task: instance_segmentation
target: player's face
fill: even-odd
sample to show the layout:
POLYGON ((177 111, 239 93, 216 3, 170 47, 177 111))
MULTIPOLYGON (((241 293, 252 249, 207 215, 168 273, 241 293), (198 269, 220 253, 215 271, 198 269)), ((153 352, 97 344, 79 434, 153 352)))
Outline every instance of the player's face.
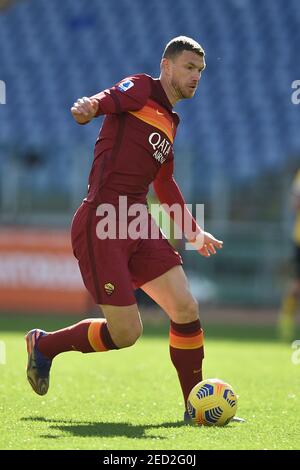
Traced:
POLYGON ((194 52, 190 51, 184 51, 176 57, 171 62, 170 66, 171 84, 176 91, 179 99, 185 99, 192 98, 196 91, 202 72, 205 68, 205 58, 200 56, 194 52))

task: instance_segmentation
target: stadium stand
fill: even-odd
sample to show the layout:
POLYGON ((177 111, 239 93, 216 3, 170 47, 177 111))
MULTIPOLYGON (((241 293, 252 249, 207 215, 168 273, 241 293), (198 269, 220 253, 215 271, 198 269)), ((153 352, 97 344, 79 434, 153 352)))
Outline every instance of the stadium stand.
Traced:
MULTIPOLYGON (((185 0, 172 0, 144 2, 142 9, 140 0, 118 0, 117 5, 109 0, 91 0, 87 2, 32 0, 17 3, 0 15, 0 49, 1 79, 7 82, 9 105, 2 111, 0 145, 9 145, 53 147, 53 142, 71 148, 81 143, 91 149, 99 125, 99 121, 84 129, 78 129, 70 117, 69 107, 77 97, 92 94, 114 83, 124 76, 134 72, 144 72, 157 76, 159 72, 159 60, 163 45, 172 37, 179 34, 189 35, 199 40, 206 50, 208 68, 203 76, 198 98, 192 103, 182 103, 177 107, 185 126, 178 133, 177 145, 179 149, 188 146, 198 170, 210 172, 210 168, 220 164, 234 178, 248 177, 274 165, 282 165, 287 157, 300 149, 299 114, 297 107, 291 107, 291 82, 297 78, 297 46, 300 42, 300 30, 297 23, 300 13, 300 3, 296 0, 270 2, 269 0, 191 0, 187 8, 185 0)), ((49 151, 54 166, 59 162, 61 170, 57 175, 63 184, 68 166, 63 160, 68 159, 68 152, 49 151)))

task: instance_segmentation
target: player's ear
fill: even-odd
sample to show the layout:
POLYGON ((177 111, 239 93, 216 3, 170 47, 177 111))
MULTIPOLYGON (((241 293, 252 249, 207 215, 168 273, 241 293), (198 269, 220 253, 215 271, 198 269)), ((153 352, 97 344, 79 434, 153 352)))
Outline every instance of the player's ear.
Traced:
POLYGON ((166 58, 162 58, 160 66, 161 70, 161 72, 165 73, 167 75, 171 74, 170 73, 171 67, 170 60, 166 58))

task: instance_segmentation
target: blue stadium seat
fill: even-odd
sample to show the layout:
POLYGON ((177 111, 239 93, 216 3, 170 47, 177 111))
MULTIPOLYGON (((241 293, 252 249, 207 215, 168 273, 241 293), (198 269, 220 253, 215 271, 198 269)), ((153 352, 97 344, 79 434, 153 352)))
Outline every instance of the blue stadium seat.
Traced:
MULTIPOLYGON (((184 0, 153 0, 142 4, 137 0, 119 0, 117 5, 109 0, 82 2, 74 0, 33 0, 29 2, 19 2, 0 14, 0 79, 7 82, 9 100, 7 110, 2 110, 5 120, 0 129, 0 144, 11 144, 22 139, 22 144, 30 146, 34 142, 48 146, 55 140, 72 153, 78 142, 91 150, 101 121, 81 129, 73 123, 68 110, 77 97, 93 94, 111 85, 128 74, 142 72, 158 76, 160 57, 164 44, 175 35, 186 34, 199 40, 206 50, 208 67, 203 77, 198 97, 188 104, 182 103, 177 106, 183 122, 183 129, 178 131, 177 148, 181 149, 187 146, 194 156, 194 160, 203 158, 211 168, 218 164, 231 176, 244 178, 260 172, 271 165, 281 167, 289 154, 300 152, 300 112, 291 102, 291 82, 300 78, 297 60, 300 37, 300 4, 298 0, 277 0, 273 2, 266 0, 190 0, 188 9, 184 0)), ((49 152, 53 166, 68 158, 68 152, 49 152)), ((61 162, 61 184, 64 184, 68 165, 61 162)))

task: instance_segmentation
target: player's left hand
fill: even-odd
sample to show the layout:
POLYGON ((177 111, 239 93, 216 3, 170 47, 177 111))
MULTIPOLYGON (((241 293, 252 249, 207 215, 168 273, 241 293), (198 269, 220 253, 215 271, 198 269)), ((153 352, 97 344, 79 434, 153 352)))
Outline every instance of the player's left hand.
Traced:
POLYGON ((217 253, 216 248, 220 250, 223 246, 223 241, 217 239, 211 234, 207 232, 203 231, 201 233, 197 235, 196 239, 190 242, 195 248, 198 252, 200 254, 205 257, 211 257, 209 256, 214 255, 217 253))

